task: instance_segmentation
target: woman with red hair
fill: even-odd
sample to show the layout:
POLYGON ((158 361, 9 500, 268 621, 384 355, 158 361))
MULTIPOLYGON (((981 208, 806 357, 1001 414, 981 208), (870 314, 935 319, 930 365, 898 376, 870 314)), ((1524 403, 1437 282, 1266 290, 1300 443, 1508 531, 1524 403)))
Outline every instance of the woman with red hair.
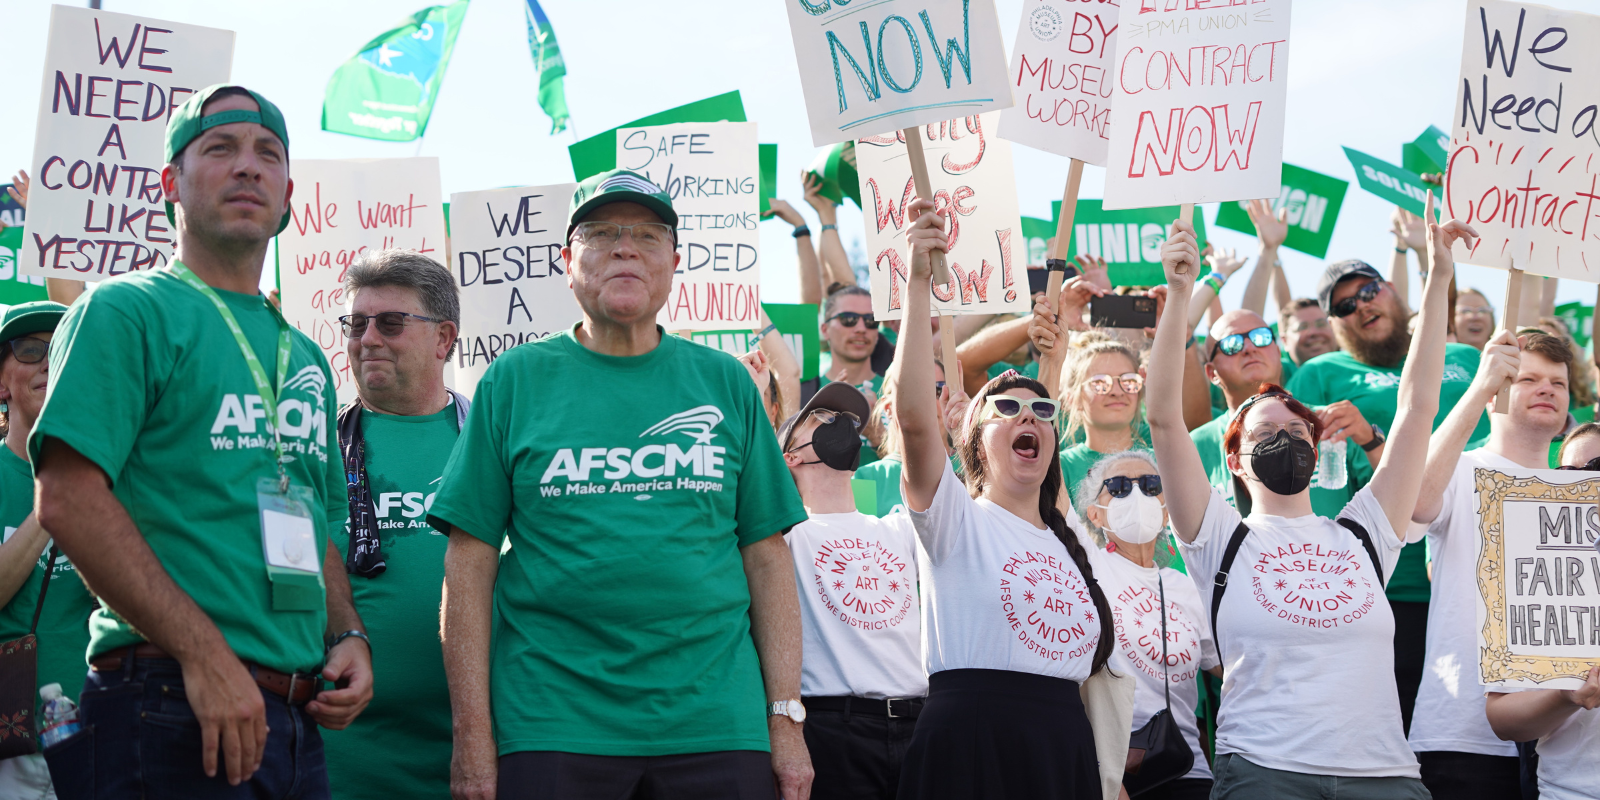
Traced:
POLYGON ((1320 424, 1313 413, 1278 386, 1268 384, 1240 406, 1225 435, 1227 466, 1250 496, 1252 513, 1244 519, 1212 488, 1183 420, 1181 379, 1190 299, 1199 261, 1192 227, 1179 221, 1161 250, 1169 291, 1149 361, 1148 416, 1171 522, 1190 572, 1210 612, 1224 673, 1215 751, 1213 799, 1344 796, 1389 800, 1420 800, 1429 796, 1403 731, 1393 667, 1394 618, 1383 593, 1385 577, 1395 566, 1420 488, 1444 364, 1448 288, 1453 274, 1450 245, 1475 233, 1460 221, 1428 225, 1431 262, 1418 326, 1401 378, 1395 427, 1372 481, 1332 520, 1313 514, 1308 488, 1317 463, 1320 424))

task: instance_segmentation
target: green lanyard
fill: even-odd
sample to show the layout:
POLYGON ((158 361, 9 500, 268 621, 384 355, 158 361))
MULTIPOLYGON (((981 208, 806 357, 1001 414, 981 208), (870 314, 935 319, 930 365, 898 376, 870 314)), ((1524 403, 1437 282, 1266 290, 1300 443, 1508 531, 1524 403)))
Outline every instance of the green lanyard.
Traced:
POLYGON ((291 335, 288 323, 270 302, 262 299, 277 321, 280 333, 278 340, 276 386, 269 382, 263 367, 241 328, 234 314, 213 288, 206 284, 181 262, 173 261, 172 270, 178 277, 212 301, 235 339, 249 369, 269 418, 273 437, 274 460, 279 476, 279 492, 287 492, 289 481, 284 464, 293 457, 284 457, 277 416, 277 401, 288 371, 291 351, 291 335))

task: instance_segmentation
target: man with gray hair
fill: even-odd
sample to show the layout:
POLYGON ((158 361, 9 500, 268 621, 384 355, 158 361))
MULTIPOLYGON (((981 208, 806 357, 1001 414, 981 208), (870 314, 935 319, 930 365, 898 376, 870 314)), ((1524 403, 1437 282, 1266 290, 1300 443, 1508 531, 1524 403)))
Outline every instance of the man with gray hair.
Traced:
POLYGON ((383 658, 375 660, 374 676, 386 689, 354 726, 325 736, 329 777, 335 796, 342 798, 447 798, 451 755, 451 710, 440 642, 438 620, 447 538, 426 525, 425 516, 467 413, 468 401, 444 385, 444 367, 456 347, 460 314, 459 291, 448 268, 414 250, 367 251, 351 265, 344 280, 349 314, 340 318, 359 399, 339 411, 337 429, 348 485, 349 522, 346 536, 336 536, 356 601, 374 638, 382 642, 383 658))

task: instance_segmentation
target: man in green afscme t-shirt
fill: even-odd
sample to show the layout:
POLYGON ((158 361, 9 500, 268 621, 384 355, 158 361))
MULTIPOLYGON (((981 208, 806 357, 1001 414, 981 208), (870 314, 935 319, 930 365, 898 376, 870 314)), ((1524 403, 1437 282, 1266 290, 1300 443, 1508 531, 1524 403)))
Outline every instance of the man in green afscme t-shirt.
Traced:
POLYGON ((678 218, 666 193, 640 174, 618 169, 581 182, 572 200, 564 262, 584 319, 564 334, 518 346, 495 359, 477 385, 463 434, 448 463, 428 520, 450 536, 445 565, 444 650, 456 733, 451 788, 456 796, 525 800, 690 796, 706 800, 775 796, 774 776, 784 798, 805 797, 812 773, 800 725, 800 614, 792 563, 781 533, 806 518, 749 374, 735 359, 664 333, 655 321, 674 287, 678 218))
POLYGON ((44 752, 62 797, 329 797, 319 727, 343 728, 362 711, 373 691, 370 653, 331 535, 345 520, 344 485, 332 422, 335 412, 333 375, 317 344, 291 327, 258 291, 268 241, 287 224, 291 190, 286 127, 279 109, 259 95, 238 87, 214 86, 196 92, 170 116, 161 184, 176 240, 174 263, 108 279, 70 308, 51 343, 48 397, 28 443, 38 482, 38 518, 104 605, 90 620, 89 673, 80 696, 82 729, 44 752))

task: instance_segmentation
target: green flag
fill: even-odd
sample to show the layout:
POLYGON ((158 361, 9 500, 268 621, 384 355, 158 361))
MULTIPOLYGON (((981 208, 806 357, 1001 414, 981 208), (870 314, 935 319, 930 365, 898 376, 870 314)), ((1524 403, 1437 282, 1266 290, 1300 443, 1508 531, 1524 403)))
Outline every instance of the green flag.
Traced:
POLYGON ((1450 137, 1435 126, 1430 126, 1416 139, 1402 146, 1402 165, 1406 170, 1420 174, 1435 174, 1444 172, 1447 164, 1450 137))
POLYGON ((322 115, 322 130, 388 141, 414 141, 425 133, 469 0, 457 0, 449 5, 433 6, 418 11, 393 28, 375 37, 335 71, 328 84, 322 115))
MULTIPOLYGON (((1284 246, 1321 258, 1325 257, 1348 183, 1339 179, 1289 164, 1283 163, 1281 177, 1282 187, 1280 197, 1273 204, 1274 211, 1287 208, 1288 231, 1284 246)), ((1247 201, 1221 202, 1215 225, 1255 235, 1256 230, 1246 211, 1247 201)))
POLYGON ((1419 216, 1424 214, 1426 195, 1429 190, 1434 191, 1437 203, 1440 189, 1425 182, 1418 174, 1352 149, 1345 146, 1344 151, 1355 170, 1360 187, 1419 216))
POLYGON ((1554 316, 1563 320, 1576 343, 1581 347, 1589 347, 1594 307, 1578 301, 1574 301, 1554 307, 1554 316))
POLYGON ((527 0, 526 13, 529 46, 539 80, 538 103, 552 121, 552 135, 567 129, 569 118, 564 92, 563 79, 566 73, 563 59, 552 26, 542 10, 537 0, 527 0))
MULTIPOLYGON (((1160 259, 1160 249, 1172 224, 1179 216, 1179 206, 1104 211, 1101 199, 1080 199, 1077 204, 1069 254, 1069 263, 1080 254, 1095 255, 1108 261, 1108 276, 1113 286, 1156 286, 1166 282, 1160 259)), ((1207 243, 1203 214, 1194 215, 1197 244, 1202 251, 1207 243)), ((1052 201, 1051 236, 1059 218, 1061 201, 1052 201)), ((1209 268, 1202 265, 1202 274, 1209 268)))
POLYGON ((22 275, 19 270, 20 258, 23 247, 23 226, 18 224, 0 229, 0 306, 8 306, 31 301, 48 299, 43 277, 22 275))
POLYGON ((758 186, 759 202, 759 215, 762 220, 773 216, 770 203, 776 196, 776 187, 778 160, 778 144, 758 144, 759 177, 758 186))

